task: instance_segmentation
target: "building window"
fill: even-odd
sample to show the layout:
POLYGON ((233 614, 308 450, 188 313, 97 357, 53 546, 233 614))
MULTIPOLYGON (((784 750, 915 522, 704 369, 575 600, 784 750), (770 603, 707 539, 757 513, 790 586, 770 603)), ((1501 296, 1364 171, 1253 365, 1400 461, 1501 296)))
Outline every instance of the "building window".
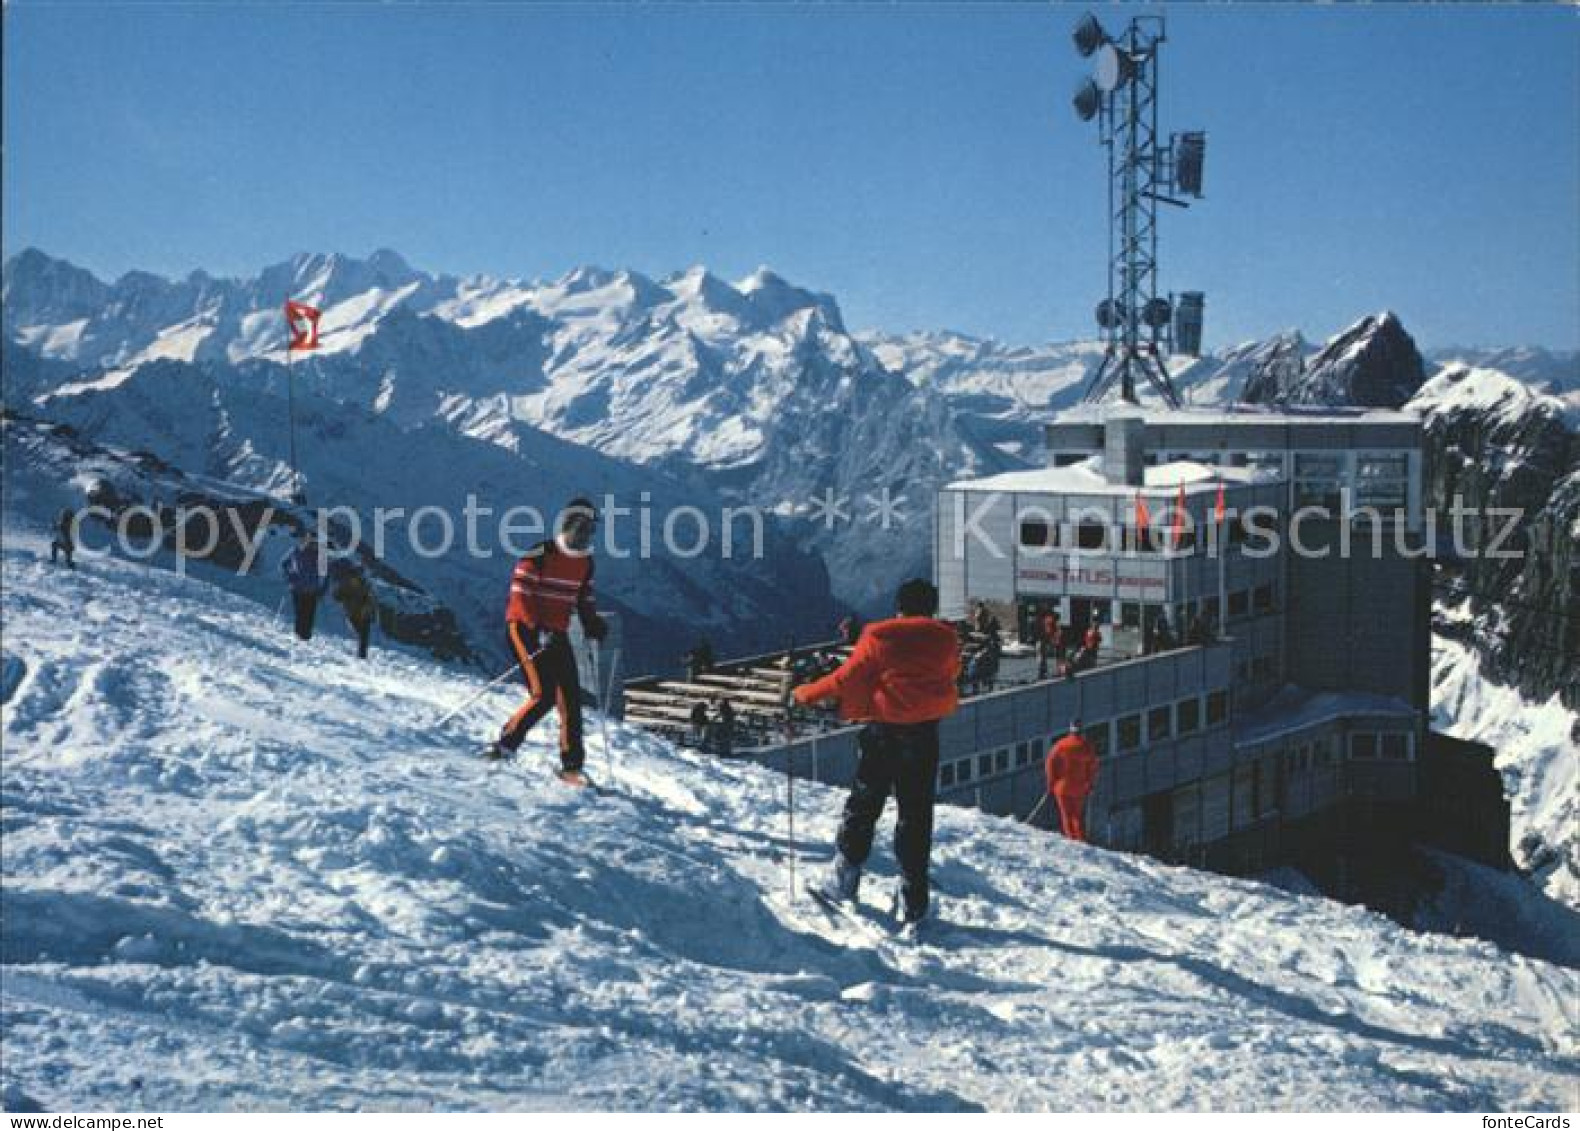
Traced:
POLYGON ((1030 761, 1031 742, 1021 742, 1016 749, 1016 766, 1018 767, 1027 765, 1030 761))
POLYGON ((993 754, 990 752, 980 754, 977 759, 977 772, 976 776, 980 778, 990 776, 993 771, 993 754))
POLYGON ((1264 584, 1256 587, 1253 593, 1253 607, 1258 614, 1271 613, 1274 607, 1273 588, 1271 584, 1264 584))
POLYGON ((995 771, 1000 773, 1005 772, 1009 769, 1010 763, 1010 752, 1007 747, 996 751, 994 758, 994 767, 995 771))
POLYGON ((1357 733, 1350 736, 1350 756, 1352 760, 1375 760, 1378 755, 1378 742, 1377 735, 1372 733, 1357 733))
POLYGON ((1083 725, 1083 734, 1091 744, 1097 757, 1101 759, 1107 756, 1111 748, 1110 740, 1111 724, 1105 720, 1097 723, 1083 725))
POLYGON ((1176 708, 1178 733, 1182 735, 1193 733, 1199 729, 1200 723, 1200 700, 1196 698, 1189 698, 1178 702, 1176 708))
POLYGON ((1380 755, 1383 760, 1396 761, 1409 761, 1409 747, 1408 736, 1404 734, 1382 734, 1380 738, 1380 755))
POLYGON ((1106 549, 1108 544, 1108 527, 1100 524, 1083 522, 1079 524, 1076 530, 1077 545, 1079 549, 1099 551, 1106 549))
POLYGON ((1144 528, 1126 526, 1121 529, 1126 548, 1133 552, 1144 553, 1157 553, 1163 548, 1162 539, 1157 529, 1151 526, 1144 528))
POLYGON ((1408 457, 1402 454, 1394 455, 1362 455, 1357 458, 1356 467, 1355 502, 1357 507, 1371 507, 1385 513, 1406 508, 1409 483, 1408 457))
POLYGON ((1131 714, 1118 719, 1118 748, 1122 753, 1138 749, 1141 744, 1141 718, 1139 714, 1131 714))
POLYGON ((1042 548, 1058 546, 1057 527, 1041 521, 1022 521, 1020 525, 1020 546, 1028 548, 1042 548))
POLYGON ((1228 713, 1228 692, 1223 690, 1217 690, 1210 693, 1207 698, 1206 719, 1208 727, 1221 724, 1226 721, 1228 713))
POLYGON ((969 782, 972 776, 972 761, 969 757, 956 763, 956 779, 958 783, 963 784, 969 782))
POLYGON ((1297 454, 1295 458, 1295 499, 1297 507, 1323 507, 1337 516, 1341 503, 1341 489, 1344 477, 1344 460, 1342 456, 1327 454, 1297 454))
POLYGON ((953 786, 955 781, 955 767, 953 763, 947 763, 941 767, 940 774, 940 788, 948 788, 953 786))
POLYGON ((1152 708, 1148 713, 1148 725, 1147 730, 1149 742, 1160 742, 1169 738, 1172 731, 1172 707, 1165 705, 1160 707, 1152 708))
POLYGON ((1235 590, 1228 595, 1228 612, 1230 617, 1243 617, 1247 615, 1249 608, 1249 593, 1245 590, 1235 590))

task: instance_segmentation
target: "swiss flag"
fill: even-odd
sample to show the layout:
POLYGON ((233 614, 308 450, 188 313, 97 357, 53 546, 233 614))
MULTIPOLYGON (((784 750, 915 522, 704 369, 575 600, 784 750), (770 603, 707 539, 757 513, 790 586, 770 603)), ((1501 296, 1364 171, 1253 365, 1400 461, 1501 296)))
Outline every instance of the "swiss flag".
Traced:
POLYGON ((1221 524, 1224 520, 1226 516, 1225 486, 1221 479, 1218 484, 1218 487, 1214 512, 1215 521, 1221 524))
POLYGON ((1147 539, 1151 520, 1149 511, 1143 496, 1138 492, 1135 497, 1135 519, 1138 535, 1138 543, 1145 543, 1147 539))
POLYGON ((320 310, 310 305, 292 300, 287 300, 284 305, 284 312, 290 334, 290 339, 287 347, 288 351, 317 349, 319 345, 318 325, 321 314, 320 310))
POLYGON ((1187 513, 1184 486, 1181 482, 1178 491, 1172 529, 1172 544, 1174 549, 1178 549, 1183 541, 1187 513))

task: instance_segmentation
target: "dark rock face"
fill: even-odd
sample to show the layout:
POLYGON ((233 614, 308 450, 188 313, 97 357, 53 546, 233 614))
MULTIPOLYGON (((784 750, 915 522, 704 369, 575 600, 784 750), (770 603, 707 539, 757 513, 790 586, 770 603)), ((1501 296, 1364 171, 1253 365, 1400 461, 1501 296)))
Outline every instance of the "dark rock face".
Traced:
MULTIPOLYGON (((1556 690, 1567 707, 1580 712, 1580 445, 1571 433, 1570 474, 1555 487, 1550 501, 1527 527, 1527 556, 1505 602, 1508 625, 1508 647, 1493 652, 1493 666, 1538 700, 1556 690)), ((1580 732, 1570 736, 1580 744, 1580 732)))
MULTIPOLYGON (((1239 400, 1249 403, 1274 405, 1286 403, 1297 387, 1305 367, 1306 341, 1297 333, 1284 333, 1257 347, 1244 360, 1252 366, 1245 378, 1239 400)), ((1231 365, 1240 359, 1232 357, 1227 359, 1231 365)))
POLYGON ((1475 614, 1474 628, 1452 627, 1454 634, 1470 637, 1483 656, 1486 675, 1518 687, 1529 698, 1542 702, 1557 692, 1570 709, 1580 710, 1580 490, 1580 437, 1567 426, 1557 400, 1521 392, 1484 402, 1432 396, 1473 376, 1460 366, 1438 375, 1417 404, 1424 413, 1427 505, 1446 517, 1454 506, 1473 513, 1464 521, 1468 554, 1450 558, 1440 547, 1440 596, 1452 601, 1468 599, 1475 614), (1499 558, 1488 553, 1510 520, 1485 513, 1494 508, 1519 513, 1511 534, 1502 540, 1502 549, 1516 556, 1499 558))
POLYGON ((1392 409, 1401 407, 1419 390, 1426 377, 1424 362, 1414 341, 1394 314, 1386 312, 1365 318, 1329 341, 1296 378, 1288 379, 1277 400, 1262 402, 1326 406, 1354 406, 1392 409))

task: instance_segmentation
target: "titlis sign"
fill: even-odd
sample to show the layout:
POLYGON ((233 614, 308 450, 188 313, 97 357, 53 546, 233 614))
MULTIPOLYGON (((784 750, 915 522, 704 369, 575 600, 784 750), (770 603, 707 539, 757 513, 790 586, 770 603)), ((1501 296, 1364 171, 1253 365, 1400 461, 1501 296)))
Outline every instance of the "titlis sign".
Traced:
POLYGON ((1062 562, 1055 561, 1020 567, 1017 572, 1018 589, 1025 593, 1146 599, 1160 599, 1166 595, 1166 580, 1162 575, 1151 576, 1141 568, 1141 563, 1126 563, 1132 568, 1124 568, 1111 562, 1085 562, 1074 559, 1068 559, 1062 562))

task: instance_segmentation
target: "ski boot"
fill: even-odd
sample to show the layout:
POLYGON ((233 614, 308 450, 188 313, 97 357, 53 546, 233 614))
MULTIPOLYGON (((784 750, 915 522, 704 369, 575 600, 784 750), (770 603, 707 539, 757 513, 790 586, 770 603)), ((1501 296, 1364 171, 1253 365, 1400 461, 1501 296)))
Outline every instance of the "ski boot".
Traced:
POLYGON ((814 894, 831 903, 856 903, 862 874, 860 867, 847 861, 841 854, 836 853, 826 877, 814 889, 814 894))
POLYGON ((555 775, 561 783, 578 788, 591 788, 594 784, 581 769, 563 769, 555 770, 555 775))

